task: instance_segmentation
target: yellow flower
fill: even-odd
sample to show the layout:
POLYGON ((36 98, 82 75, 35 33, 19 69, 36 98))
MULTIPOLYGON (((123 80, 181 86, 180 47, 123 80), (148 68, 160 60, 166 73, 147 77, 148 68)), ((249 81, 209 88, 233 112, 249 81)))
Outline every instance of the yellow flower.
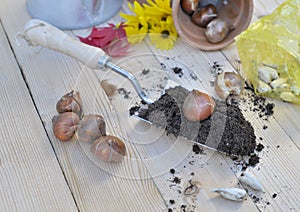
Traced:
POLYGON ((139 18, 141 17, 145 17, 144 10, 142 6, 136 1, 135 0, 132 8, 132 5, 130 3, 128 4, 129 8, 133 13, 134 14, 128 14, 120 13, 120 16, 126 19, 128 21, 125 23, 139 23, 139 18))
POLYGON ((164 50, 172 49, 173 48, 177 38, 177 32, 175 27, 171 16, 168 16, 166 20, 164 21, 160 21, 160 24, 156 25, 153 26, 149 31, 149 35, 152 45, 153 43, 156 47, 157 48, 164 50))
POLYGON ((145 29, 145 27, 139 28, 139 25, 128 25, 124 27, 129 42, 132 44, 140 43, 147 35, 148 29, 145 29))
POLYGON ((165 49, 172 49, 177 38, 177 33, 173 22, 172 15, 172 10, 170 0, 147 0, 148 4, 143 4, 143 6, 135 0, 133 6, 129 3, 129 7, 133 14, 127 14, 121 13, 120 16, 126 19, 124 26, 128 40, 132 44, 141 42, 147 35, 148 32, 151 43, 155 44, 156 48, 165 49))
POLYGON ((144 7, 145 15, 149 17, 155 18, 161 20, 166 18, 167 16, 172 15, 172 11, 171 7, 170 0, 147 0, 149 5, 145 4, 144 3, 144 7))
POLYGON ((134 15, 121 13, 120 16, 127 20, 125 23, 125 27, 124 28, 126 32, 127 38, 128 36, 128 41, 133 44, 136 43, 140 42, 146 37, 148 30, 148 24, 147 20, 145 16, 143 7, 136 1, 135 1, 133 5, 133 8, 130 3, 128 4, 130 9, 134 14, 132 14, 134 15))

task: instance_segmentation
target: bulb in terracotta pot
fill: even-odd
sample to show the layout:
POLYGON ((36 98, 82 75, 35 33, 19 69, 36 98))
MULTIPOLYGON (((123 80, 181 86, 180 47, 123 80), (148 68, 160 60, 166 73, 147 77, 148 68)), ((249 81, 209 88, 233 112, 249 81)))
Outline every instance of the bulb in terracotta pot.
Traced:
POLYGON ((180 3, 182 9, 186 14, 191 15, 197 10, 199 6, 200 0, 181 0, 180 3))
POLYGON ((231 72, 224 72, 222 73, 217 75, 214 85, 215 86, 215 90, 218 96, 224 99, 225 99, 230 95, 240 95, 244 88, 244 81, 242 77, 238 74, 231 72))
POLYGON ((210 4, 205 7, 199 9, 194 12, 191 19, 193 23, 194 23, 199 26, 205 28, 209 22, 216 18, 217 16, 217 11, 216 7, 212 4, 210 4))
POLYGON ((80 116, 82 112, 82 103, 79 92, 77 92, 71 91, 63 96, 57 103, 56 105, 56 109, 58 113, 71 112, 77 113, 80 116))
POLYGON ((80 125, 77 132, 77 136, 79 140, 79 141, 89 143, 87 142, 92 142, 99 138, 100 137, 105 135, 106 133, 106 124, 102 116, 95 114, 87 114, 89 115, 85 115, 80 122, 80 125))
POLYGON ((80 121, 79 117, 76 113, 70 112, 67 112, 60 114, 53 117, 52 120, 52 127, 55 137, 62 141, 67 141, 71 139, 75 133, 75 132, 77 129, 80 121))
POLYGON ((183 114, 186 119, 193 122, 201 121, 207 119, 213 113, 216 104, 213 98, 207 94, 197 90, 192 90, 185 99, 183 105, 183 114))
POLYGON ((207 39, 210 43, 217 43, 223 41, 226 37, 232 28, 231 27, 228 22, 218 18, 217 18, 208 23, 208 24, 204 33, 207 39))
POLYGON ((118 137, 108 135, 106 136, 101 137, 94 142, 91 148, 91 152, 98 158, 104 161, 113 162, 117 162, 122 160, 126 153, 126 147, 123 141, 121 141, 118 137))

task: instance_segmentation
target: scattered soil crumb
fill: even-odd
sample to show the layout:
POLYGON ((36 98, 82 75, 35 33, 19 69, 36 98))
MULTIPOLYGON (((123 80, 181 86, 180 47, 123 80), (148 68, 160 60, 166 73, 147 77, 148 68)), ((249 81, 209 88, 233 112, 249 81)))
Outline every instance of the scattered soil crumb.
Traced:
POLYGON ((130 93, 132 92, 128 92, 125 88, 118 88, 118 90, 117 90, 119 94, 123 95, 124 98, 127 99, 130 97, 130 93))
POLYGON ((172 182, 174 182, 176 184, 180 184, 181 183, 181 179, 178 177, 174 177, 172 182))
POLYGON ((260 157, 258 155, 254 154, 250 156, 249 161, 250 162, 248 162, 250 166, 254 166, 259 163, 259 161, 260 157))
POLYGON ((214 61, 211 65, 210 63, 211 72, 214 76, 218 76, 217 75, 222 73, 224 71, 223 69, 223 65, 221 65, 218 61, 214 61))
POLYGON ((140 106, 134 106, 130 108, 129 112, 130 116, 134 115, 138 115, 138 112, 140 108, 140 106))
POLYGON ((245 89, 248 91, 247 96, 248 97, 243 98, 244 103, 247 103, 248 105, 248 109, 253 112, 258 114, 258 118, 265 121, 268 121, 269 117, 273 115, 274 113, 275 104, 273 103, 267 102, 267 101, 266 97, 262 96, 256 95, 251 87, 247 86, 246 87, 245 89))
POLYGON ((175 204, 175 200, 171 199, 169 201, 170 204, 175 204))
POLYGON ((180 178, 177 176, 172 176, 168 181, 172 182, 171 183, 169 187, 178 186, 181 182, 181 178, 180 178))
POLYGON ((270 205, 271 203, 267 200, 265 200, 265 199, 261 197, 256 195, 256 194, 249 192, 247 192, 250 197, 257 206, 258 207, 260 211, 264 211, 266 207, 270 205))
POLYGON ((186 212, 186 205, 181 205, 181 208, 180 208, 182 212, 186 212))
POLYGON ((251 156, 243 157, 239 157, 231 156, 231 158, 234 162, 234 166, 237 172, 238 171, 245 171, 249 168, 247 167, 255 167, 259 162, 259 156, 255 153, 254 152, 251 156))
POLYGON ((264 149, 264 145, 260 143, 256 146, 256 151, 260 152, 264 149))
POLYGON ((150 69, 143 69, 141 73, 143 75, 147 75, 150 71, 150 69))
POLYGON ((160 63, 161 66, 164 71, 166 69, 166 65, 164 63, 160 63))
POLYGON ((172 67, 173 72, 179 76, 180 77, 184 76, 183 75, 183 71, 182 68, 178 67, 174 67, 173 69, 172 67))
POLYGON ((175 174, 175 169, 170 169, 170 173, 173 174, 175 174))
POLYGON ((267 125, 263 125, 263 129, 265 130, 269 127, 267 125))
POLYGON ((197 74, 196 76, 192 71, 190 74, 190 76, 194 81, 198 80, 197 74))
POLYGON ((192 148, 193 152, 196 154, 204 154, 204 150, 202 146, 201 148, 200 145, 194 144, 192 148))

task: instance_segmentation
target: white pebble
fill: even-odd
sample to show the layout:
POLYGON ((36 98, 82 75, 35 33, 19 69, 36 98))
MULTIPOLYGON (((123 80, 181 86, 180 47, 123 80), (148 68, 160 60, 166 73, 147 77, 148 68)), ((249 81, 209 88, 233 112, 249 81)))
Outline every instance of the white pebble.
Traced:
POLYGON ((257 191, 261 191, 264 192, 263 186, 261 184, 258 180, 252 173, 248 172, 243 172, 239 178, 240 182, 245 185, 246 185, 253 189, 257 191))
POLYGON ((220 194, 220 196, 226 199, 234 201, 243 201, 245 199, 246 195, 247 194, 245 190, 238 188, 219 188, 211 190, 211 192, 215 192, 219 194, 220 194))

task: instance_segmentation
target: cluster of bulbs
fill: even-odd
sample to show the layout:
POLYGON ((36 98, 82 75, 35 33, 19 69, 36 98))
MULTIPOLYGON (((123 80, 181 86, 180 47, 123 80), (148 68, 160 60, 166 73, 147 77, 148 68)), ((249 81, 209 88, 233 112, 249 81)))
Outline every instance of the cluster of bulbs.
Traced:
POLYGON ((220 18, 218 18, 218 14, 217 9, 213 4, 209 4, 204 7, 200 7, 201 0, 181 0, 180 2, 182 10, 188 15, 191 16, 191 19, 193 23, 200 27, 205 28, 205 29, 204 33, 207 39, 210 43, 218 43, 225 39, 229 32, 234 29, 228 22, 220 18))
MULTIPOLYGON (((91 152, 98 158, 104 161, 118 162, 122 160, 126 153, 126 146, 122 140, 114 136, 106 134, 106 124, 104 119, 101 115, 95 114, 91 114, 83 115, 82 104, 79 92, 71 91, 63 96, 56 104, 56 109, 59 114, 54 116, 52 120, 52 128, 56 138, 62 141, 69 141, 76 133, 76 136, 80 142, 91 143, 91 152)), ((216 106, 216 102, 212 97, 205 93, 194 89, 185 98, 183 106, 183 114, 186 119, 192 122, 196 122, 204 120, 211 116, 216 106)), ((244 87, 244 81, 240 75, 232 72, 224 72, 217 75, 215 82, 215 91, 220 98, 225 99, 231 95, 240 95, 244 87)))
POLYGON ((79 92, 71 91, 63 96, 56 104, 56 109, 59 114, 54 116, 52 119, 52 126, 53 132, 56 138, 62 141, 68 141, 72 139, 75 134, 80 142, 92 143, 91 152, 98 158, 104 161, 113 162, 117 162, 122 160, 126 153, 126 146, 122 140, 114 136, 106 134, 106 124, 103 117, 97 114, 91 114, 83 115, 82 104, 79 92))

